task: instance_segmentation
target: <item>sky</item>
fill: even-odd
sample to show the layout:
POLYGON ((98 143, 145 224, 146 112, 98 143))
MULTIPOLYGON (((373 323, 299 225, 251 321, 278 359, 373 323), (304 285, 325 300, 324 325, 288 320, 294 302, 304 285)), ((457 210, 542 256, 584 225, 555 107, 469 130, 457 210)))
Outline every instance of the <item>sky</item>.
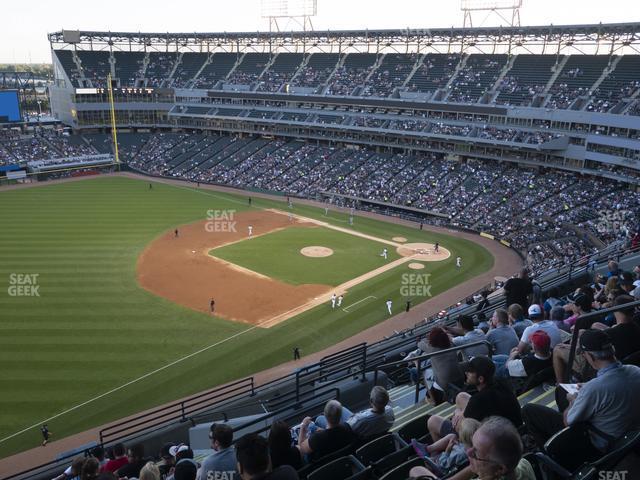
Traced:
MULTIPOLYGON (((262 17, 261 0, 193 0, 186 2, 149 2, 114 0, 99 3, 91 0, 66 0, 59 2, 48 0, 32 0, 28 2, 6 2, 3 6, 0 33, 0 63, 30 63, 51 62, 51 56, 46 34, 63 29, 78 30, 148 32, 219 32, 268 30, 268 21, 262 17)), ((317 0, 317 14, 312 20, 314 28, 320 30, 395 28, 420 28, 462 26, 463 17, 458 0, 317 0)), ((640 21, 640 8, 637 0, 522 0, 521 19, 523 25, 606 23, 640 21)), ((494 17, 488 18, 479 11, 474 18, 474 26, 495 26, 505 23, 494 17)))

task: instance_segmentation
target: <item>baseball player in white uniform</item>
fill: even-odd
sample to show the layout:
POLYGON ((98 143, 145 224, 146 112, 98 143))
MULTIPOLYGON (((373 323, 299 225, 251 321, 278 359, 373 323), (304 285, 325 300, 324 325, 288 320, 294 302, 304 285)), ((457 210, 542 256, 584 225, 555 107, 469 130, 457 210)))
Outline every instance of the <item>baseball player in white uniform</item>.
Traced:
POLYGON ((331 299, 331 304, 332 308, 335 308, 336 304, 336 295, 337 294, 333 293, 331 299))
POLYGON ((342 303, 343 299, 343 295, 339 295, 341 296, 338 296, 337 301, 337 306, 340 307, 342 303))
POLYGON ((381 254, 380 255, 380 256, 384 257, 385 260, 387 260, 388 253, 387 248, 383 248, 383 250, 381 254))
POLYGON ((251 225, 249 225, 248 228, 248 234, 251 238, 253 230, 253 226, 251 225))
POLYGON ((393 300, 389 299, 386 301, 386 305, 388 312, 389 315, 392 315, 392 301, 393 300))
POLYGON ((456 259, 456 266, 457 268, 461 268, 461 257, 458 256, 456 259))
POLYGON ((328 216, 328 212, 329 208, 327 207, 325 207, 325 216, 328 216))

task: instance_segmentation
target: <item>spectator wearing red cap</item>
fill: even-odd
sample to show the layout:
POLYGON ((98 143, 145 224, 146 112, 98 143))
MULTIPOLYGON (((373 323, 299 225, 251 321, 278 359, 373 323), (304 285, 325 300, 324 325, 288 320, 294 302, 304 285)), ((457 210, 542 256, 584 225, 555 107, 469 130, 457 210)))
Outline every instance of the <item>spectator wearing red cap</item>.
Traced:
POLYGON ((547 368, 552 366, 552 356, 550 346, 551 341, 549 336, 544 330, 538 330, 532 334, 530 338, 533 349, 533 351, 522 357, 515 350, 506 358, 501 357, 499 358, 494 357, 493 359, 497 367, 496 376, 501 378, 514 377, 530 377, 547 368))

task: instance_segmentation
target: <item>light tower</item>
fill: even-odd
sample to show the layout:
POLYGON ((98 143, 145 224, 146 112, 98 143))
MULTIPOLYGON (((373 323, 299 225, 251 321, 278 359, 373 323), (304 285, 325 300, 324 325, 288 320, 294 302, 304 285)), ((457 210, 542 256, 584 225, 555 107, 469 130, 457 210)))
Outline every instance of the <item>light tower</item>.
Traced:
POLYGON ((505 22, 505 26, 520 26, 520 9, 524 0, 461 0, 461 9, 464 15, 463 26, 471 28, 474 27, 473 20, 474 12, 478 15, 484 14, 485 16, 481 23, 474 25, 479 27, 484 26, 484 23, 491 17, 497 18, 501 21, 505 22))
POLYGON ((277 32, 298 29, 305 31, 309 31, 313 30, 312 19, 317 13, 317 0, 261 0, 261 17, 269 20, 269 30, 277 32))

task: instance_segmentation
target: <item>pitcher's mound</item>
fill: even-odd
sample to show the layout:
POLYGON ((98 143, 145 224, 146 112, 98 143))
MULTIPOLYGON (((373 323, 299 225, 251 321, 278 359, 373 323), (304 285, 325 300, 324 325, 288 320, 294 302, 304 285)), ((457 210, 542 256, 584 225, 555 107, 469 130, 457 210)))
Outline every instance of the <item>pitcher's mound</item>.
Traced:
POLYGON ((425 268, 424 264, 416 262, 411 262, 413 263, 409 263, 408 266, 411 269, 418 270, 423 269, 425 268))
POLYGON ((425 261, 441 261, 450 257, 450 252, 446 249, 440 246, 438 252, 435 252, 433 244, 423 243, 407 243, 397 248, 397 253, 404 257, 410 257, 416 260, 425 261))
POLYGON ((403 243, 407 241, 408 240, 404 237, 399 236, 397 237, 393 237, 392 240, 399 243, 403 243))
POLYGON ((301 249, 300 252, 304 256, 316 258, 321 257, 327 257, 333 254, 333 250, 329 248, 320 246, 309 246, 301 249))

